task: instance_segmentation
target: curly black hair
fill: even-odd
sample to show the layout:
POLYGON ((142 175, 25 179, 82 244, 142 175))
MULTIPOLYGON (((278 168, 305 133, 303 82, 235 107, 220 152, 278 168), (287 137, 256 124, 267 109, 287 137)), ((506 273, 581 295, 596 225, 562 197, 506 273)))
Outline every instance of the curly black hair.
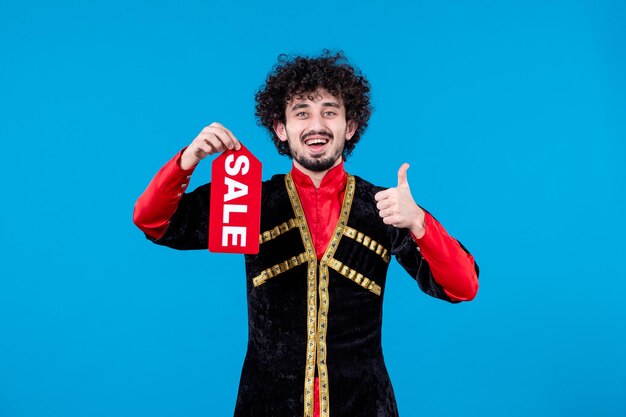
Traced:
POLYGON ((350 140, 346 142, 343 155, 345 159, 350 154, 368 126, 368 121, 373 110, 370 101, 370 86, 368 80, 354 67, 347 63, 347 59, 342 51, 333 54, 325 48, 319 57, 313 58, 299 56, 291 57, 285 54, 278 55, 278 62, 268 75, 265 83, 255 95, 257 124, 267 128, 280 155, 290 155, 288 143, 280 140, 273 129, 273 121, 286 122, 285 111, 287 103, 295 96, 301 96, 315 92, 319 88, 324 88, 332 95, 342 99, 346 110, 346 120, 354 120, 358 125, 356 132, 350 140))

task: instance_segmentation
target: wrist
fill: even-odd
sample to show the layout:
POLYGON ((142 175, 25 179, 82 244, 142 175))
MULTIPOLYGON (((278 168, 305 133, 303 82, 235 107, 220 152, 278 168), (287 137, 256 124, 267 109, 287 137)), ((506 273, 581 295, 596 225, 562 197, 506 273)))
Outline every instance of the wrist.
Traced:
POLYGON ((193 168, 199 163, 199 159, 189 153, 187 148, 182 154, 179 161, 179 165, 181 169, 185 170, 189 170, 193 168))
POLYGON ((414 236, 415 238, 419 239, 423 237, 425 233, 426 229, 425 226, 425 216, 423 212, 422 213, 418 213, 414 220, 409 229, 414 236))

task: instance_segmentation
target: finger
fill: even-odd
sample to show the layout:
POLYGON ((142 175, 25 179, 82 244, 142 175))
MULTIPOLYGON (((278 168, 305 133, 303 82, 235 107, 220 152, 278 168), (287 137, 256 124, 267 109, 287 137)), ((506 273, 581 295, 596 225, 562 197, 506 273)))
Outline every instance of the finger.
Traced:
POLYGON ((409 167, 409 163, 403 163, 399 169, 398 172, 398 186, 404 185, 408 185, 407 175, 407 171, 409 167))
POLYGON ((201 134, 206 136, 215 135, 223 144, 225 149, 232 149, 237 147, 238 141, 230 136, 226 129, 221 124, 217 122, 213 122, 202 130, 201 134))
POLYGON ((223 126, 221 126, 227 134, 228 134, 232 141, 234 146, 234 149, 239 150, 241 147, 241 145, 239 141, 229 129, 223 126))
POLYGON ((215 144, 211 142, 208 142, 208 146, 210 147, 211 151, 211 155, 218 153, 223 152, 225 149, 221 143, 215 144))
POLYGON ((391 216, 395 214, 395 211, 391 209, 385 209, 379 211, 379 216, 382 218, 386 218, 391 216))
POLYGON ((232 144, 232 147, 227 145, 228 149, 234 149, 238 150, 242 147, 239 141, 231 131, 227 128, 218 122, 214 122, 209 126, 219 128, 226 132, 226 133, 232 144))
POLYGON ((381 201, 385 199, 389 198, 389 197, 391 193, 390 190, 392 189, 388 189, 379 192, 375 194, 375 200, 377 201, 381 201))
POLYGON ((208 143, 204 141, 197 144, 196 149, 197 149, 196 154, 199 157, 203 158, 214 153, 214 150, 209 143, 208 143))
POLYGON ((230 137, 224 130, 219 128, 215 128, 210 135, 215 139, 211 140, 214 145, 222 147, 222 151, 228 149, 234 149, 235 145, 234 141, 230 137), (219 145, 218 144, 219 141, 219 145))
POLYGON ((396 221, 395 218, 395 217, 390 216, 388 217, 383 218, 383 223, 386 224, 390 225, 394 225, 396 221))
POLYGON ((393 201, 390 200, 392 199, 386 199, 378 202, 377 202, 376 206, 379 211, 382 210, 386 209, 392 206, 393 205, 393 201))
POLYGON ((213 153, 223 152, 226 148, 225 146, 217 135, 212 134, 205 138, 205 143, 209 145, 214 151, 213 153))
POLYGON ((209 134, 213 132, 217 128, 219 128, 217 121, 209 125, 204 127, 201 132, 202 133, 209 134))

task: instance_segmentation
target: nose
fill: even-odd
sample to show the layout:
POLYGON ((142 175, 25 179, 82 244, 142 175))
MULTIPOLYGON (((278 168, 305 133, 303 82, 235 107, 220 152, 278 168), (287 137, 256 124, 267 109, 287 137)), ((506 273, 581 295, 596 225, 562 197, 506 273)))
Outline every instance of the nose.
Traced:
POLYGON ((321 114, 313 114, 310 119, 309 118, 310 122, 309 129, 312 131, 327 131, 326 126, 325 120, 321 114))

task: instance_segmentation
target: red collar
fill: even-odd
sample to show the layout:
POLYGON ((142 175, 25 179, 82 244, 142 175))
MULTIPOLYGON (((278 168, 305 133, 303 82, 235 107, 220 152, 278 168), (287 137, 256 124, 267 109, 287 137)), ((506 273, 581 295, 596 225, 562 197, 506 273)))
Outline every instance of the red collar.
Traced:
MULTIPOLYGON (((331 193, 344 190, 347 180, 347 174, 344 168, 344 163, 343 161, 338 165, 330 169, 323 178, 320 184, 319 191, 325 191, 331 193)), ((297 169, 293 164, 291 173, 292 175, 292 179, 299 188, 316 188, 309 176, 297 169)))

